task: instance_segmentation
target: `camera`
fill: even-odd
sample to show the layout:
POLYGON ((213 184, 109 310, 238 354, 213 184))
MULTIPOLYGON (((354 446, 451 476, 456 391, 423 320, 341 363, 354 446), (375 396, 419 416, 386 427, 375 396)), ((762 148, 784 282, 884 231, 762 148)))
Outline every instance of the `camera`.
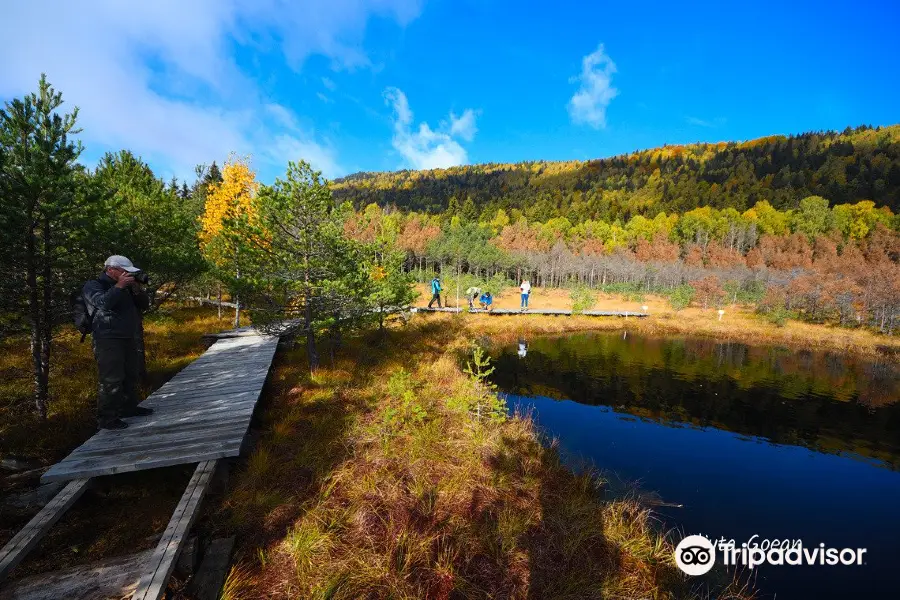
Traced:
POLYGON ((148 274, 143 271, 138 271, 131 274, 134 280, 144 285, 149 285, 149 278, 148 274))

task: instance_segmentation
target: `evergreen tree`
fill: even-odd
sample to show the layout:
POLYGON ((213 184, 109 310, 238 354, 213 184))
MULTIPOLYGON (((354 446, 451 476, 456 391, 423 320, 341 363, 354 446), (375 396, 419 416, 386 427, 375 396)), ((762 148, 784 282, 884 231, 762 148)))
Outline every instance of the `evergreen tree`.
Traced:
POLYGON ((99 263, 90 248, 94 245, 98 224, 104 219, 103 198, 75 164, 82 147, 70 138, 76 134, 77 108, 67 115, 58 112, 63 103, 62 97, 42 75, 37 92, 6 103, 0 111, 0 190, 4 194, 0 209, 0 242, 4 250, 0 259, 2 324, 7 328, 19 329, 22 324, 29 329, 33 370, 33 397, 36 409, 45 418, 48 409, 53 327, 68 316, 68 292, 78 288, 88 270, 99 263))

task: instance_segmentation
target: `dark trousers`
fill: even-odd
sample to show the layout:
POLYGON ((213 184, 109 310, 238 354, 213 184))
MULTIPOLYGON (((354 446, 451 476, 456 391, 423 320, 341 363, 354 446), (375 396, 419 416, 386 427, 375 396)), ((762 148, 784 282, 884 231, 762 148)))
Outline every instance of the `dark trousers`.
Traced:
POLYGON ((428 308, 432 308, 432 304, 436 301, 437 301, 438 308, 442 308, 441 303, 440 293, 434 293, 428 305, 428 308))
POLYGON ((135 338, 124 338, 120 339, 93 339, 93 348, 98 368, 99 382, 97 410, 97 423, 103 425, 121 416, 138 405, 139 401, 138 389, 141 366, 141 358, 135 338))

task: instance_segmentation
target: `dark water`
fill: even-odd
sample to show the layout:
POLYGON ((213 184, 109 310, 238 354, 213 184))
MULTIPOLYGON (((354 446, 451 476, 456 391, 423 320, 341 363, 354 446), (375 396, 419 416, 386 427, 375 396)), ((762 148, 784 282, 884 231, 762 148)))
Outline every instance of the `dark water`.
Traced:
POLYGON ((900 385, 895 367, 827 353, 801 352, 700 339, 665 338, 603 333, 527 340, 527 355, 522 358, 517 344, 494 349, 495 380, 513 408, 533 408, 537 422, 546 433, 558 438, 566 459, 575 465, 586 461, 609 473, 612 493, 623 487, 618 481, 638 482, 641 490, 662 503, 683 505, 658 507, 666 525, 690 534, 735 540, 738 545, 751 538, 800 539, 805 547, 867 548, 862 566, 762 566, 754 569, 758 589, 768 598, 896 598, 900 596, 900 385))

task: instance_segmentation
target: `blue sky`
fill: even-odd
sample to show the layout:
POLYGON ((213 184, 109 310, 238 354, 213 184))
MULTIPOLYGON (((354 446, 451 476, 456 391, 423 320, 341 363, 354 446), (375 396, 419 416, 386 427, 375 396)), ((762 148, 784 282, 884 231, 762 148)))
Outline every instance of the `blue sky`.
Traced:
POLYGON ((896 37, 900 8, 897 1, 709 3, 516 2, 495 0, 161 0, 152 4, 94 0, 66 4, 39 0, 6 5, 0 31, 8 51, 0 66, 0 99, 31 91, 43 70, 71 105, 79 105, 88 165, 106 151, 127 147, 147 160, 160 175, 192 178, 193 164, 224 160, 231 151, 250 155, 262 181, 271 182, 290 160, 305 158, 331 178, 357 171, 437 167, 468 163, 596 158, 664 144, 745 139, 862 124, 885 125, 900 122, 900 45, 896 37))

